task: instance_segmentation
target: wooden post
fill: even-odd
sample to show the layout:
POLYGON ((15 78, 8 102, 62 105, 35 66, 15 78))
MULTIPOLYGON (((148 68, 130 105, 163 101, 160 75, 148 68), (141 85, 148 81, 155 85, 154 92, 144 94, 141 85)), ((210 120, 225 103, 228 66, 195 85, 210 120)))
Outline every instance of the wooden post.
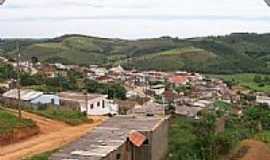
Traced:
POLYGON ((20 61, 21 54, 20 56, 20 49, 18 41, 17 40, 16 45, 18 53, 16 63, 17 61, 17 82, 16 80, 17 86, 16 84, 18 97, 17 99, 18 101, 17 100, 18 115, 19 119, 22 119, 21 106, 21 88, 20 83, 21 79, 20 74, 21 70, 20 61))

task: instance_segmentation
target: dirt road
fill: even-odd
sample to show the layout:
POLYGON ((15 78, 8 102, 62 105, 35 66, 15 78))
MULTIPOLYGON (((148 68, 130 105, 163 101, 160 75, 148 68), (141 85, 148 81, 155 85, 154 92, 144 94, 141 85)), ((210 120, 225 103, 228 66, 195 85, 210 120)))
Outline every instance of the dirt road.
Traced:
POLYGON ((18 160, 37 154, 44 152, 49 151, 56 149, 73 141, 79 138, 83 135, 92 130, 96 126, 100 124, 105 120, 101 117, 94 117, 94 123, 89 124, 85 124, 78 126, 73 127, 61 122, 49 119, 29 113, 23 112, 23 118, 29 118, 35 121, 40 128, 41 132, 40 134, 24 141, 2 147, 1 146, 0 153, 0 160, 18 160))
POLYGON ((270 149, 268 145, 262 142, 250 139, 249 140, 245 140, 241 142, 241 148, 245 150, 246 151, 242 151, 244 155, 242 155, 238 158, 234 158, 233 160, 270 160, 270 149))

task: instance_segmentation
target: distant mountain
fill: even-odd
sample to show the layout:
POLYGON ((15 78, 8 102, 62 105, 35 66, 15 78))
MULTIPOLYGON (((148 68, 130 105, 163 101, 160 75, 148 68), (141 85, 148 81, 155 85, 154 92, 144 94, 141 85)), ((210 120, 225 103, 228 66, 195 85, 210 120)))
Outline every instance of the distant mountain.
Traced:
MULTIPOLYGON (((187 70, 208 73, 236 73, 247 72, 270 73, 270 34, 240 33, 234 33, 228 36, 206 37, 185 39, 181 39, 166 37, 151 39, 132 40, 114 39, 100 38, 81 35, 67 35, 52 39, 19 39, 22 49, 22 55, 25 59, 29 59, 34 56, 43 62, 51 62, 49 63, 60 62, 66 64, 79 64, 83 65, 94 64, 108 65, 117 64, 121 64, 128 68, 147 69, 155 69, 168 71, 181 70, 187 70)), ((0 54, 9 57, 13 57, 16 52, 15 48, 16 44, 15 39, 2 39, 0 42, 0 54)))

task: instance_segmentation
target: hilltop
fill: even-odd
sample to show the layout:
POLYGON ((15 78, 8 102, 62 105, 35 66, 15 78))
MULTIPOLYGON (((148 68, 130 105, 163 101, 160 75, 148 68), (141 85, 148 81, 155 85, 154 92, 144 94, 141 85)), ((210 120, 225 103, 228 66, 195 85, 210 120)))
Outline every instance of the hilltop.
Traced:
MULTIPOLYGON (((240 33, 234 33, 226 36, 206 37, 183 39, 165 37, 150 39, 131 40, 102 38, 80 35, 66 35, 51 39, 19 39, 22 50, 22 58, 29 59, 34 56, 43 62, 53 63, 58 62, 66 64, 74 64, 87 65, 91 64, 108 65, 112 65, 121 64, 127 68, 148 69, 154 69, 166 71, 183 70, 194 71, 206 73, 244 73, 242 72, 270 73, 270 34, 240 33)), ((14 58, 16 51, 16 39, 0 39, 0 54, 4 56, 14 58)))

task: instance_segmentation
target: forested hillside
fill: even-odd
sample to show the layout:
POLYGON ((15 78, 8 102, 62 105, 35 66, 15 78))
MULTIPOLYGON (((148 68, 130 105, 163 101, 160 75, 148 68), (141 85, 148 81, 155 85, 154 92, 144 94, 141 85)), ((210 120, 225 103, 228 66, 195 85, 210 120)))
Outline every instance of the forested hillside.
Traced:
MULTIPOLYGON (((197 71, 207 73, 241 73, 243 72, 270 73, 270 34, 240 33, 236 33, 226 36, 208 37, 185 39, 172 38, 168 37, 164 37, 153 39, 129 40, 100 38, 81 35, 67 35, 52 39, 19 39, 22 50, 22 55, 24 59, 29 59, 34 56, 43 62, 60 62, 66 64, 82 64, 80 65, 97 64, 106 65, 121 64, 128 68, 147 69, 155 69, 167 71, 182 70, 197 71)), ((16 39, 2 39, 0 42, 0 54, 8 57, 13 58, 16 52, 16 39)))

